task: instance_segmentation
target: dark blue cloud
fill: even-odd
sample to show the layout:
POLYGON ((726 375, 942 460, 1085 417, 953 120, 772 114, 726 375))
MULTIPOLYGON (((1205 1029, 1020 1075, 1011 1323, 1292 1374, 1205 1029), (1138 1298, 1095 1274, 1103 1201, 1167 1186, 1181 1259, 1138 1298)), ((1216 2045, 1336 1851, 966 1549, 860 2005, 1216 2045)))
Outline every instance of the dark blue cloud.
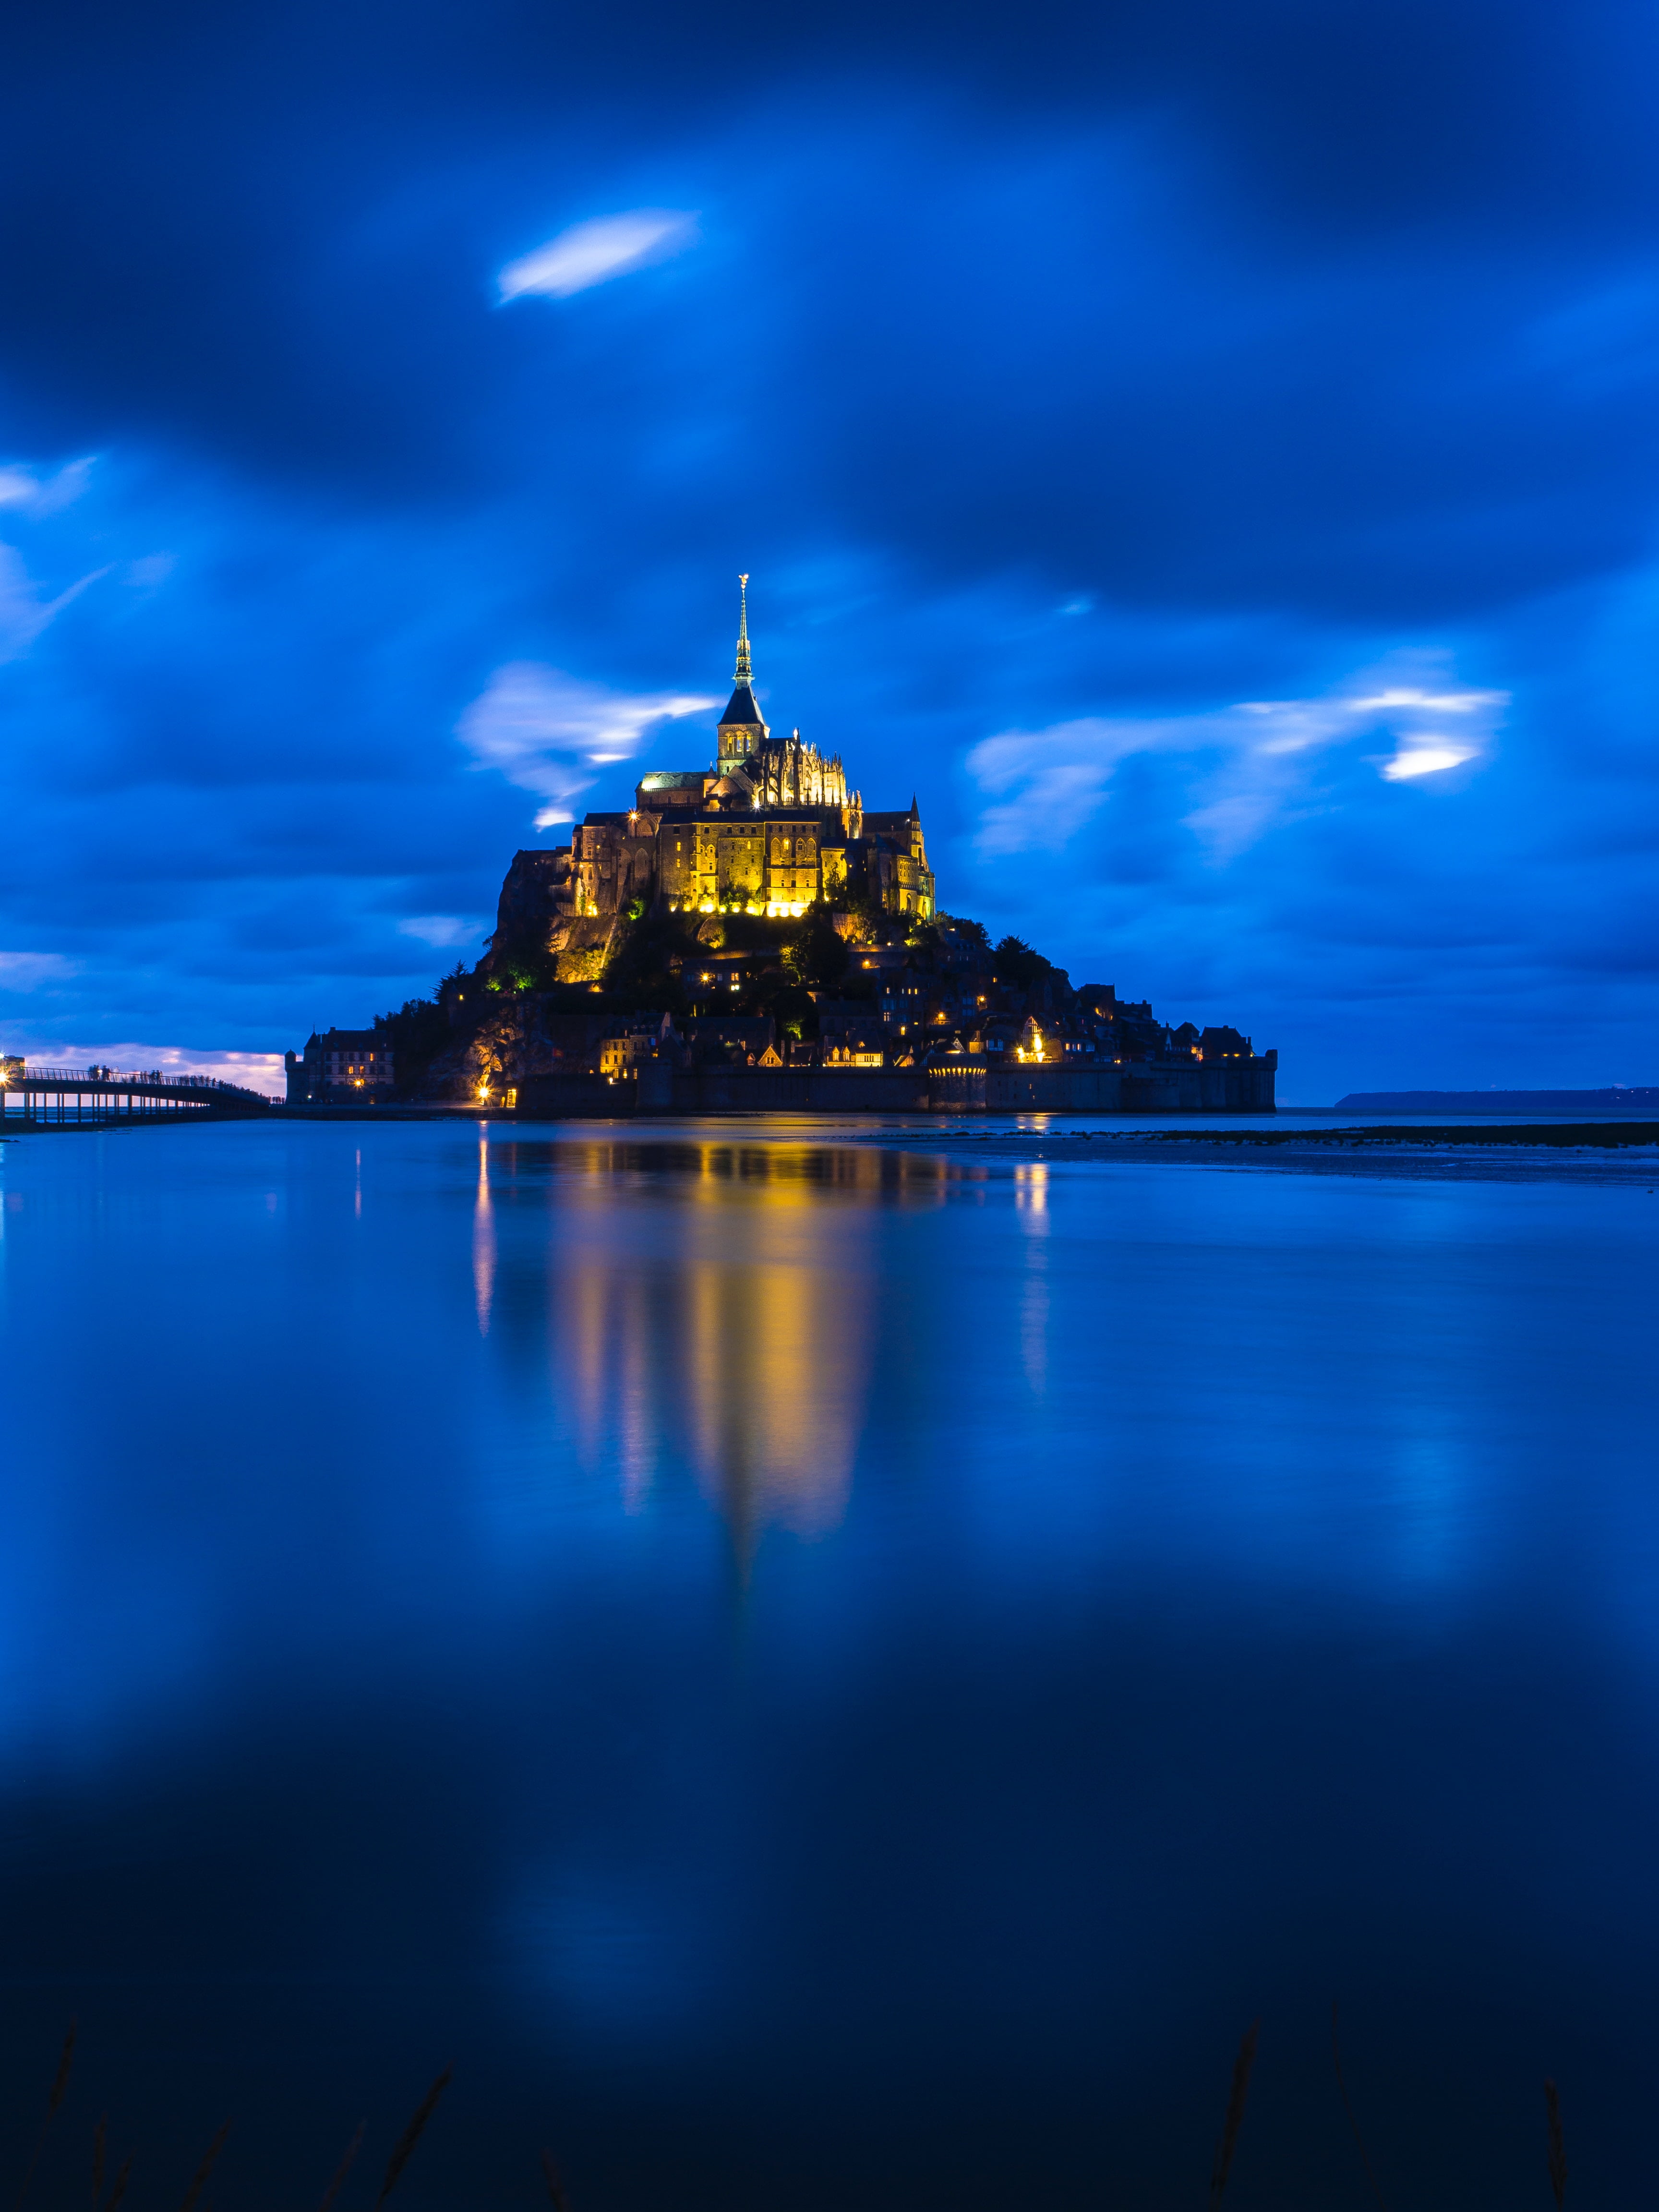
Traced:
MULTIPOLYGON (((9 862, 0 898, 0 1014, 19 1038, 171 1039, 200 1048, 276 1049, 317 1018, 361 1019, 471 949, 550 787, 480 764, 457 727, 514 664, 623 702, 720 690, 737 568, 749 569, 768 712, 842 751, 871 800, 921 799, 946 899, 1178 1014, 1232 1018, 1286 1050, 1291 1097, 1364 1083, 1652 1080, 1656 513, 1659 154, 1644 106, 1656 33, 1646 10, 1453 4, 1053 7, 976 16, 925 5, 785 10, 295 8, 277 19, 70 5, 20 27, 3 97, 0 457, 0 691, 9 862), (498 299, 498 272, 572 226, 642 208, 695 212, 697 244, 573 296, 498 299), (1438 737, 1468 757, 1425 775, 1384 773, 1436 735, 1430 708, 1353 709, 1390 689, 1440 700, 1504 695, 1438 737), (1240 738, 1237 709, 1267 703, 1267 747, 1240 738)), ((662 722, 643 750, 695 760, 708 745, 701 723, 662 722)), ((580 806, 626 788, 625 761, 594 769, 580 806)))

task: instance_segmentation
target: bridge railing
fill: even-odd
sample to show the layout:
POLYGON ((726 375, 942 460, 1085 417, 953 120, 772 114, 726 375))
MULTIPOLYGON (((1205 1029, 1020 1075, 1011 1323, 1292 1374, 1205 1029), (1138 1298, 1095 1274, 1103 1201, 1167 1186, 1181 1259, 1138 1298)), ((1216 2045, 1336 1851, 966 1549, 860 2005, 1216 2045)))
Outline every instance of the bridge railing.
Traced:
POLYGON ((74 1089, 85 1092, 149 1090, 201 1092, 263 1106, 274 1103, 267 1095, 217 1079, 191 1073, 176 1073, 165 1070, 118 1071, 101 1066, 82 1069, 27 1062, 21 1067, 14 1065, 0 1074, 0 1085, 10 1091, 24 1091, 32 1086, 74 1089))

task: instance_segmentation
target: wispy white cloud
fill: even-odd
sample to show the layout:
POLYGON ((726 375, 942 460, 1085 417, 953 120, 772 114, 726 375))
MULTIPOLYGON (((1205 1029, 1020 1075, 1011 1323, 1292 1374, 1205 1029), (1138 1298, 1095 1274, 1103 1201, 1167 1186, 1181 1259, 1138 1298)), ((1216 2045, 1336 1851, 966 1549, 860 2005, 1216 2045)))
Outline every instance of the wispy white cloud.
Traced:
POLYGON ((75 460, 52 472, 44 473, 25 464, 0 464, 0 507, 37 515, 48 515, 71 503, 88 487, 93 464, 89 456, 75 460))
POLYGON ((0 543, 0 662, 19 658, 59 612, 90 585, 111 572, 106 567, 91 572, 51 600, 45 599, 27 574, 22 557, 15 548, 0 543))
POLYGON ((483 938, 483 924, 477 917, 437 915, 406 917, 397 924, 399 932, 435 948, 452 946, 483 938))
POLYGON ((1307 793, 1318 754, 1364 739, 1387 738, 1395 749, 1388 757, 1372 757, 1379 775, 1389 782, 1427 778, 1481 758, 1491 744, 1509 695, 1423 678, 1418 664, 1419 680, 1364 681, 1316 698, 1243 702, 1208 713, 1164 717, 1090 717, 1036 731, 1009 731, 984 740, 969 752, 966 765, 992 803, 982 811, 976 844, 986 857, 1036 849, 1060 849, 1105 801, 1112 778, 1123 761, 1137 754, 1192 755, 1197 771, 1187 824, 1218 860, 1246 848, 1307 793))
POLYGON ((535 819, 538 829, 574 817, 574 799, 595 781, 588 769, 629 758, 653 723, 715 708, 720 702, 707 695, 626 695, 576 678, 545 664, 518 661, 496 670, 485 690, 463 714, 457 732, 480 768, 493 768, 545 801, 535 819))
POLYGON ((573 226, 546 244, 507 264, 498 276, 499 299, 503 303, 529 293, 563 298, 669 258, 696 242, 698 233, 695 212, 646 208, 599 218, 573 226))

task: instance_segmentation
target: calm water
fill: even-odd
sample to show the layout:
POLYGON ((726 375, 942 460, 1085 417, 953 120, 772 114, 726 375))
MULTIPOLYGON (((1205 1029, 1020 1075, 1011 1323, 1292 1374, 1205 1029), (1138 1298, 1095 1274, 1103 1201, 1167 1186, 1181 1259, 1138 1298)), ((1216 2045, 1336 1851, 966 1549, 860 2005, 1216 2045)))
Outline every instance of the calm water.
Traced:
POLYGON ((1329 2003, 1341 1996, 1348 2080, 1393 2206, 1546 2205, 1541 2080, 1559 2079, 1580 2203, 1645 2202, 1659 2059, 1659 1492, 1654 1319, 1659 1196, 1561 1177, 1529 1184, 927 1155, 823 1134, 301 1124, 26 1137, 3 1152, 0 1776, 5 2147, 21 2169, 71 2012, 81 2053, 38 2203, 82 2203, 93 2119, 140 2151, 128 2212, 175 2212, 198 2151, 228 2112, 236 2122, 210 2195, 221 2209, 312 2206, 359 2118, 370 2132, 346 2212, 368 2212, 392 2140, 439 2067, 456 2068, 398 2204, 532 2204, 544 2142, 566 2166, 576 2208, 1200 2206, 1238 2034, 1260 2013, 1262 2045, 1228 2206, 1358 2208, 1370 2200, 1330 2074, 1329 2003))

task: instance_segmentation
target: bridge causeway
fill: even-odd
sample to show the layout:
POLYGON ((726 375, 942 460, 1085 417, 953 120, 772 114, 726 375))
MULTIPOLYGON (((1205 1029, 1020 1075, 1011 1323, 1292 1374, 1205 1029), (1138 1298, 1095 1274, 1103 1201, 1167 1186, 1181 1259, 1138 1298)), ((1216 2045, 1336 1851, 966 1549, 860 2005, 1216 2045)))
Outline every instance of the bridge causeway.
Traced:
POLYGON ((264 1095, 216 1079, 192 1075, 169 1077, 162 1071, 121 1072, 98 1066, 81 1070, 29 1064, 13 1059, 0 1060, 0 1127, 93 1126, 113 1121, 263 1113, 273 1103, 264 1095))

